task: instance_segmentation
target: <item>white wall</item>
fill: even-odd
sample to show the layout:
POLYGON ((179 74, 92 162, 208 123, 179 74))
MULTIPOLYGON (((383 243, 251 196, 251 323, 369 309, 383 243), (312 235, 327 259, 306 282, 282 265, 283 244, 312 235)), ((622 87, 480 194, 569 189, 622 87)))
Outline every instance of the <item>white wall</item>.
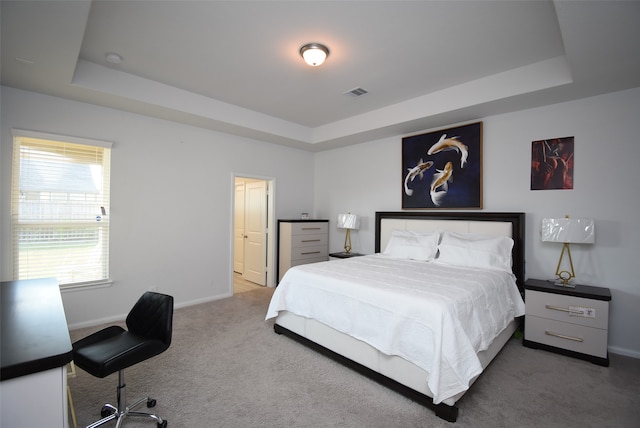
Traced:
POLYGON ((175 296, 177 306, 229 296, 232 289, 232 258, 233 174, 274 179, 276 186, 276 218, 297 218, 300 212, 313 212, 313 153, 251 140, 120 111, 9 88, 2 86, 1 113, 0 190, 1 280, 13 280, 9 247, 9 207, 12 139, 11 129, 15 128, 112 141, 111 208, 111 277, 115 281, 111 287, 62 292, 67 318, 72 327, 113 319, 126 314, 138 296, 151 287, 175 296))
MULTIPOLYGON (((596 243, 592 246, 571 246, 578 283, 609 287, 612 293, 609 343, 611 351, 640 358, 640 335, 636 332, 640 321, 640 286, 635 265, 640 249, 640 228, 637 221, 640 204, 640 87, 632 90, 508 114, 483 118, 483 169, 484 211, 521 211, 527 214, 526 269, 527 278, 553 278, 560 251, 559 245, 540 242, 539 225, 542 217, 566 215, 593 218, 596 222, 596 243), (568 136, 575 136, 574 190, 530 191, 531 141, 568 136)), ((353 251, 370 253, 374 251, 374 211, 401 210, 401 136, 386 139, 316 154, 315 205, 319 216, 331 219, 330 236, 330 251, 340 251, 345 233, 334 228, 337 214, 348 211, 364 216, 360 230, 352 233, 353 251)))

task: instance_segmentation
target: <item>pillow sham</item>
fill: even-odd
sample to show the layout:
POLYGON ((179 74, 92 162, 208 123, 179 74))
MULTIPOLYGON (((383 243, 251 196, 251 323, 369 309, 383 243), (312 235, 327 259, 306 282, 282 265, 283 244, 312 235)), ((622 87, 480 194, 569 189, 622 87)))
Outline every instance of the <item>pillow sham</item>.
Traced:
POLYGON ((437 261, 448 264, 461 266, 494 269, 500 270, 508 272, 512 272, 512 250, 514 242, 512 238, 505 236, 484 235, 480 234, 466 233, 444 232, 440 243, 438 247, 439 252, 437 261))
POLYGON ((437 249, 439 238, 439 232, 423 232, 409 231, 393 230, 391 236, 383 253, 383 255, 398 259, 406 259, 422 261, 431 261, 435 259, 437 253, 437 249))

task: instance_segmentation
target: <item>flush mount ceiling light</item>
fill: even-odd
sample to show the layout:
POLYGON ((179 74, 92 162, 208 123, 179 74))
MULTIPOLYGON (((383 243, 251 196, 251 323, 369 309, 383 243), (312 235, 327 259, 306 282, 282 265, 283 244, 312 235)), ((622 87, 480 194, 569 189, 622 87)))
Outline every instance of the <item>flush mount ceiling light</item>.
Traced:
POLYGON ((317 43, 308 43, 300 48, 300 53, 306 63, 311 66, 318 66, 322 64, 329 55, 329 49, 325 46, 321 44, 317 43))

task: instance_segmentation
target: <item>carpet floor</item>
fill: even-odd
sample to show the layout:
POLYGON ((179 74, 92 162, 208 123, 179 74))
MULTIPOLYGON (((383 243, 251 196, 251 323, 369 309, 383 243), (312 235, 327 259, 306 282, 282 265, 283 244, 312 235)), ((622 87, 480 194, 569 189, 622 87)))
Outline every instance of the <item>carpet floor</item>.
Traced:
MULTIPOLYGON (((129 402, 149 394, 157 400, 156 412, 168 421, 168 427, 198 428, 207 427, 373 427, 577 427, 640 427, 640 360, 613 354, 608 368, 553 353, 523 347, 520 340, 511 339, 505 347, 459 403, 460 415, 455 425, 441 420, 428 409, 288 338, 274 333, 272 321, 264 321, 267 305, 273 290, 266 288, 237 294, 233 297, 175 310, 172 346, 164 353, 124 371, 129 402)), ((79 426, 85 426, 100 418, 101 404, 115 402, 117 373, 98 380, 78 368, 76 377, 69 379, 79 426)), ((97 326, 70 332, 74 341, 104 327, 97 326)), ((126 427, 155 427, 155 423, 131 419, 124 422, 126 427)))

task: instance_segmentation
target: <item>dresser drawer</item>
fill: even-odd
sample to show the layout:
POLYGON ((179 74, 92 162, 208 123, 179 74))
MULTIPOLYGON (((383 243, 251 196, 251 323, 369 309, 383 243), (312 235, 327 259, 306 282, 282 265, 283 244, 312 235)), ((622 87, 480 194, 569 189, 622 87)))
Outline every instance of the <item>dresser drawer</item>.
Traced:
POLYGON ((291 248, 291 261, 297 260, 320 259, 328 260, 328 250, 326 245, 318 245, 320 246, 296 247, 291 248))
POLYGON ((312 234, 328 234, 328 222, 298 222, 291 224, 291 235, 312 234))
POLYGON ((294 247, 328 246, 328 238, 327 234, 301 234, 299 235, 293 235, 291 238, 291 246, 294 247))
POLYGON ((609 302, 605 301, 536 291, 527 289, 525 292, 526 310, 526 314, 538 317, 605 330, 608 328, 608 320, 609 302))
POLYGON ((304 259, 296 260, 292 260, 291 265, 291 267, 302 265, 315 263, 328 261, 328 257, 317 257, 313 258, 304 259))
POLYGON ((607 330, 600 329, 542 318, 535 316, 525 315, 525 339, 531 341, 564 349, 603 358, 607 358, 607 330))

